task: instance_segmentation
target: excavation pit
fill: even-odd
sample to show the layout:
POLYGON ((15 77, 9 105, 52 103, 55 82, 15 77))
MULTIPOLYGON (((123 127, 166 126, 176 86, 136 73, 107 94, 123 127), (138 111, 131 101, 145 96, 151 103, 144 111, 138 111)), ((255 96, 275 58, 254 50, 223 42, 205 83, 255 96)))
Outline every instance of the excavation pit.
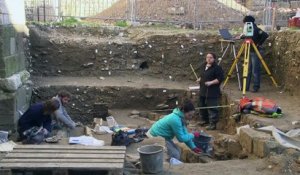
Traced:
MULTIPOLYGON (((116 34, 110 36, 99 34, 97 30, 92 28, 84 35, 80 34, 83 28, 52 28, 40 26, 30 26, 30 38, 31 46, 30 50, 33 57, 31 70, 35 93, 32 98, 32 102, 36 102, 51 98, 60 90, 66 90, 72 93, 73 97, 66 109, 75 121, 80 121, 90 127, 96 114, 94 104, 107 104, 109 115, 114 116, 118 123, 131 127, 149 127, 158 119, 169 113, 158 111, 172 109, 177 106, 178 102, 184 98, 191 98, 197 106, 198 100, 197 91, 192 92, 187 89, 192 86, 197 86, 194 75, 189 67, 191 63, 198 72, 199 63, 204 61, 204 55, 208 52, 214 52, 221 56, 219 37, 217 33, 211 32, 185 31, 159 31, 159 34, 147 33, 147 31, 130 31, 121 31, 126 34, 121 37, 116 34)), ((298 120, 299 109, 296 105, 299 101, 297 87, 299 86, 297 66, 299 62, 298 58, 299 54, 298 49, 291 50, 287 45, 288 37, 292 37, 290 45, 296 45, 299 36, 297 32, 282 32, 273 34, 268 41, 266 59, 275 77, 283 86, 279 89, 274 89, 270 81, 263 74, 261 93, 268 98, 278 101, 285 112, 286 118, 276 120, 250 115, 243 115, 239 121, 230 116, 237 111, 237 105, 229 109, 221 109, 220 120, 216 131, 207 132, 214 137, 213 142, 214 153, 212 157, 196 155, 183 144, 177 143, 182 151, 181 158, 187 168, 178 169, 174 168, 178 172, 184 173, 189 172, 200 173, 193 166, 202 169, 214 169, 221 173, 228 167, 233 167, 238 174, 243 174, 249 166, 252 170, 248 171, 253 174, 262 172, 277 171, 275 166, 280 164, 274 160, 281 162, 291 161, 293 171, 297 171, 295 164, 297 157, 297 153, 281 147, 272 138, 265 135, 256 133, 254 129, 243 129, 240 135, 236 135, 236 128, 248 124, 252 127, 273 124, 283 131, 288 131, 292 126, 291 121, 298 120), (280 55, 284 53, 291 59, 281 59, 280 55), (287 72, 286 67, 290 68, 287 72)), ((225 105, 234 103, 241 98, 241 92, 237 90, 237 81, 233 78, 223 92, 220 104, 225 105)), ((162 138, 146 139, 139 143, 130 144, 127 149, 127 160, 136 158, 138 147, 156 143, 164 146, 165 142, 162 138)), ((196 124, 198 119, 194 119, 188 126, 190 131, 204 129, 196 124)), ((229 57, 221 62, 225 72, 227 73, 232 61, 229 57)), ((111 135, 93 135, 99 139, 104 140, 108 146, 111 141, 111 135)), ((83 127, 78 132, 72 133, 76 136, 83 134, 83 127)), ((290 166, 283 165, 279 168, 289 171, 290 166)), ((247 93, 251 98, 257 94, 247 93)), ((136 173, 138 167, 132 167, 136 173)), ((68 144, 62 140, 61 144, 68 144)))

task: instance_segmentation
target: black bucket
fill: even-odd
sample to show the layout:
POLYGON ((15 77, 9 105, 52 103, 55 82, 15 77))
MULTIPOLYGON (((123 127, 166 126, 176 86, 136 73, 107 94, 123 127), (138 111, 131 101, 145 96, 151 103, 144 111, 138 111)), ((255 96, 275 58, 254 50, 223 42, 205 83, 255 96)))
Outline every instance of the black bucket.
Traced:
POLYGON ((200 132, 200 136, 198 138, 194 138, 194 140, 193 140, 195 144, 198 148, 201 148, 204 153, 210 153, 210 152, 212 148, 210 144, 211 140, 212 142, 212 137, 207 134, 204 132, 200 132))

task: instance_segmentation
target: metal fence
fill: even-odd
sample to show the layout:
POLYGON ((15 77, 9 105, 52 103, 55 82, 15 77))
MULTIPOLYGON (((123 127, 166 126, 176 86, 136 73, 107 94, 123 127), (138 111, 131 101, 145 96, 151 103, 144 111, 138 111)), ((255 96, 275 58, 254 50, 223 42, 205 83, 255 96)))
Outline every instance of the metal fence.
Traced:
MULTIPOLYGON (((109 20, 113 21, 120 20, 128 20, 134 22, 153 22, 170 23, 184 25, 190 25, 194 27, 200 28, 204 25, 222 25, 224 24, 231 25, 240 23, 244 15, 254 11, 256 12, 258 20, 263 22, 268 25, 272 21, 273 9, 275 1, 273 0, 210 0, 25 0, 26 12, 27 21, 59 21, 66 17, 72 17, 88 19, 94 21, 109 20)), ((279 5, 290 4, 287 0, 282 1, 278 0, 281 4, 279 5)))
POLYGON ((59 21, 66 17, 71 17, 82 18, 95 15, 100 12, 108 8, 113 4, 119 0, 25 0, 25 4, 26 18, 29 21, 45 21, 43 22, 59 21))

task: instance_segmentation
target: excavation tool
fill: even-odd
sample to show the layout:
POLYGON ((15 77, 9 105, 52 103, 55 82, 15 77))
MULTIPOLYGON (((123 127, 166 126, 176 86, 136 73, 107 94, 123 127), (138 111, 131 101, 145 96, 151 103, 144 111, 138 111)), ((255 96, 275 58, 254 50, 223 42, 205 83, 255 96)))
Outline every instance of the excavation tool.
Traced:
POLYGON ((223 89, 225 87, 228 81, 232 74, 234 69, 238 62, 243 52, 244 52, 243 74, 242 91, 243 98, 245 97, 246 93, 246 85, 249 69, 250 53, 251 45, 254 50, 262 64, 267 73, 271 79, 276 88, 278 85, 271 73, 268 67, 263 58, 259 52, 256 46, 251 38, 246 38, 243 43, 239 51, 237 56, 236 56, 232 65, 228 73, 223 85, 223 89))
POLYGON ((191 63, 190 66, 192 70, 192 71, 194 74, 197 81, 199 79, 191 63))
MULTIPOLYGON (((234 58, 236 58, 235 40, 236 40, 231 34, 228 29, 220 29, 219 32, 221 35, 223 39, 220 40, 221 43, 221 47, 223 52, 221 58, 219 58, 218 63, 218 65, 220 65, 223 59, 230 50, 230 53, 233 53, 234 58), (228 43, 224 51, 223 49, 223 43, 228 43)), ((240 74, 239 71, 238 64, 235 65, 236 69, 237 78, 238 80, 239 90, 243 90, 241 88, 240 74)))

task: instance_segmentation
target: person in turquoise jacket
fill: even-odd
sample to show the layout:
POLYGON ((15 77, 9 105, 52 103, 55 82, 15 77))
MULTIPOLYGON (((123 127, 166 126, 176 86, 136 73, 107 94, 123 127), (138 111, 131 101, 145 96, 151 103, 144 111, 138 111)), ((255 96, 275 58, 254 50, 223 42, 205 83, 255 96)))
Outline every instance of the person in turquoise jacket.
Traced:
POLYGON ((153 124, 147 134, 148 137, 156 137, 160 136, 164 138, 166 142, 167 151, 169 158, 175 158, 179 160, 180 160, 180 156, 181 154, 180 150, 173 141, 173 138, 176 137, 179 142, 183 142, 184 143, 192 150, 196 153, 201 153, 201 149, 196 147, 193 141, 194 137, 199 137, 199 132, 189 133, 186 126, 186 120, 190 120, 194 114, 195 112, 195 108, 191 101, 185 101, 183 105, 179 108, 175 108, 171 114, 167 115, 153 124))

